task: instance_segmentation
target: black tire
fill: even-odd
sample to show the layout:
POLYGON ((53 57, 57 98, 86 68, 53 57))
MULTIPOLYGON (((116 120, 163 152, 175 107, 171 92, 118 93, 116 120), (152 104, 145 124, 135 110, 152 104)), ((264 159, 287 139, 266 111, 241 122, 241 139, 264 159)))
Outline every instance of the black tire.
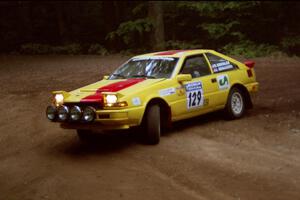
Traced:
POLYGON ((226 106, 224 110, 225 112, 226 118, 230 120, 241 118, 244 115, 245 111, 245 97, 242 91, 236 87, 235 87, 231 89, 228 96, 226 106))
POLYGON ((161 121, 160 106, 156 104, 154 105, 152 105, 147 109, 145 123, 146 129, 145 142, 148 144, 154 145, 159 143, 160 139, 161 131, 161 121))
POLYGON ((77 132, 78 137, 80 141, 85 142, 89 141, 90 139, 91 141, 91 134, 89 130, 84 130, 78 129, 77 132))

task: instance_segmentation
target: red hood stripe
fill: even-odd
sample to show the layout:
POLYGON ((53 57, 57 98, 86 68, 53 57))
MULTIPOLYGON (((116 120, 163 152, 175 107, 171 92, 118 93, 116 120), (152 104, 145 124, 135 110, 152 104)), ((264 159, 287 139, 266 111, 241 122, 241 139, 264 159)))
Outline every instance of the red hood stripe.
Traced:
POLYGON ((146 79, 138 78, 136 79, 127 79, 127 80, 114 83, 98 88, 96 92, 93 94, 86 97, 80 100, 82 101, 79 102, 98 102, 102 103, 103 99, 102 91, 103 92, 117 92, 121 90, 129 87, 145 80, 146 79))

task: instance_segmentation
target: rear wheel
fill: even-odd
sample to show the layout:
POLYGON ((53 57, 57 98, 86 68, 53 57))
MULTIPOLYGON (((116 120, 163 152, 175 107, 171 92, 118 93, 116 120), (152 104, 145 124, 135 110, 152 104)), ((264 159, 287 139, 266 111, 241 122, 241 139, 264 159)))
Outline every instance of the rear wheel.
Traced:
POLYGON ((231 89, 229 93, 227 103, 225 109, 225 113, 228 119, 236 119, 240 118, 244 115, 245 111, 245 98, 242 92, 237 88, 235 87, 231 89))
POLYGON ((158 144, 160 140, 161 130, 161 123, 160 106, 156 104, 157 105, 152 105, 147 109, 145 125, 146 125, 146 133, 145 137, 146 143, 151 144, 158 144))

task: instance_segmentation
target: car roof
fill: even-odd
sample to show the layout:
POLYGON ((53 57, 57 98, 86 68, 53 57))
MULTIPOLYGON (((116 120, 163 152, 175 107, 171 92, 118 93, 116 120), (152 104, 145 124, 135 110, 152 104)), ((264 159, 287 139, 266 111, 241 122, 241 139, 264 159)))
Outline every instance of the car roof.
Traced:
POLYGON ((153 57, 175 57, 180 58, 180 57, 192 55, 201 53, 214 52, 214 50, 204 49, 194 49, 192 50, 172 50, 156 52, 149 53, 135 56, 133 58, 153 57))

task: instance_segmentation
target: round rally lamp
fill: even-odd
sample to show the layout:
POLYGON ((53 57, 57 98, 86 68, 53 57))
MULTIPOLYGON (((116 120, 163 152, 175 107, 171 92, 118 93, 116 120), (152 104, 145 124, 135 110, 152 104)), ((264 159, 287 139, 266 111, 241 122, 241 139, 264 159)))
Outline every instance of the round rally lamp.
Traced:
POLYGON ((56 114, 57 112, 56 107, 52 106, 48 106, 46 109, 46 114, 47 118, 51 121, 54 121, 56 118, 56 114))
POLYGON ((58 109, 58 119, 61 121, 66 121, 68 117, 69 113, 69 110, 67 106, 62 105, 62 107, 61 105, 58 109))
POLYGON ((89 106, 84 109, 82 117, 85 122, 91 122, 95 119, 96 113, 94 108, 90 106, 89 106))
POLYGON ((80 120, 82 113, 82 111, 80 107, 79 106, 75 106, 71 108, 70 111, 70 118, 72 121, 76 121, 80 120))
POLYGON ((63 94, 55 94, 55 96, 54 97, 56 106, 62 105, 64 101, 64 97, 63 94))

